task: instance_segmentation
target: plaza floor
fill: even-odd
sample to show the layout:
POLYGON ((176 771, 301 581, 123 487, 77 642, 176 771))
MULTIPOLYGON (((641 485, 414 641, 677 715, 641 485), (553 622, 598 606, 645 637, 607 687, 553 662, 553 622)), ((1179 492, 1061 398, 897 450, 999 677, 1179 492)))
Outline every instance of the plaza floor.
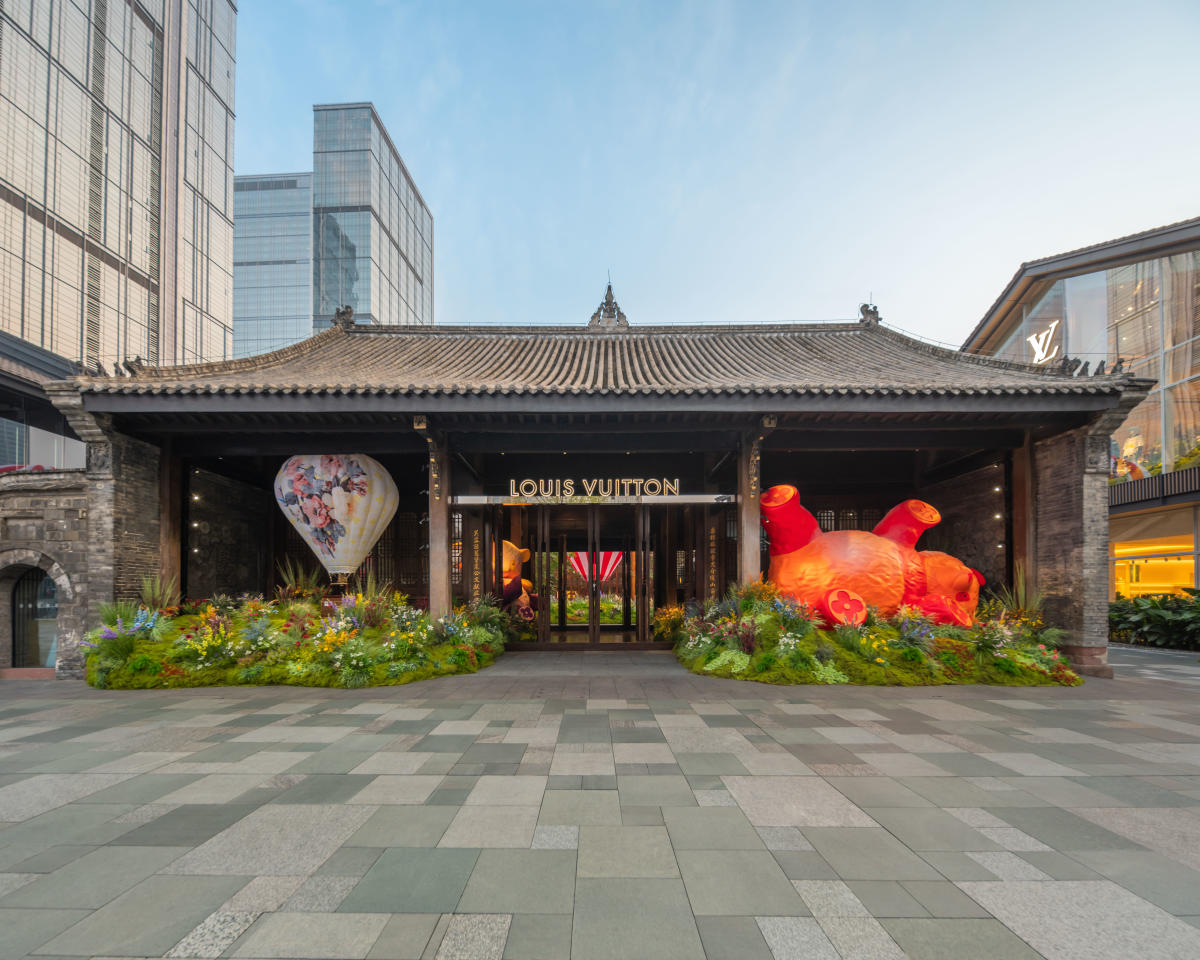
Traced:
POLYGON ((164 692, 100 692, 72 682, 0 680, 0 957, 389 958, 396 960, 672 960, 993 960, 1200 957, 1200 708, 1195 660, 1113 650, 1120 676, 1076 688, 777 688, 691 676, 663 653, 514 654, 478 675, 370 691, 247 688, 164 692))

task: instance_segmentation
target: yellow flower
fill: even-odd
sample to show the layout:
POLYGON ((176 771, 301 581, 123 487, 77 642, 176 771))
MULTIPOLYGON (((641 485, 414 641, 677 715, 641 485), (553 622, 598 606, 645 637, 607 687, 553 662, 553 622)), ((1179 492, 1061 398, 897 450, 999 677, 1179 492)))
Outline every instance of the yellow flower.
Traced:
POLYGON ((885 660, 881 657, 877 657, 875 660, 876 663, 880 663, 881 664, 885 663, 885 660))

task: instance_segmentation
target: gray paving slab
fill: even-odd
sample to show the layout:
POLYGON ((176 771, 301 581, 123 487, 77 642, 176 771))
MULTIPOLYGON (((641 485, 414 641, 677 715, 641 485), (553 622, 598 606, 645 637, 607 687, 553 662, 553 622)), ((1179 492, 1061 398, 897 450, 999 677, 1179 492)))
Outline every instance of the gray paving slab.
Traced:
POLYGON ((571 956, 572 916, 544 914, 514 914, 512 918, 502 956, 511 960, 565 960, 571 956))
POLYGON ((167 812, 113 840, 113 844, 124 844, 137 846, 160 845, 170 846, 179 845, 196 846, 210 839, 252 813, 257 807, 251 804, 237 803, 207 803, 203 804, 185 804, 167 812))
POLYGON ((594 825, 579 828, 577 876, 593 878, 617 877, 642 878, 677 878, 679 873, 671 840, 664 826, 604 826, 594 825))
POLYGON ((115 957, 162 956, 246 883, 246 877, 222 876, 170 876, 156 875, 148 878, 105 905, 42 946, 37 952, 54 955, 115 957))
POLYGON ((927 862, 889 833, 878 827, 805 827, 803 833, 823 859, 828 862, 843 880, 941 880, 941 875, 927 862))
POLYGON ((880 920, 881 925, 896 942, 910 960, 964 960, 968 958, 986 958, 990 960, 1052 960, 1041 955, 1000 922, 992 919, 925 919, 895 918, 880 920))
POLYGON ((388 805, 379 807, 345 842, 347 846, 364 847, 435 847, 458 811, 458 807, 433 805, 407 806, 388 805))
POLYGON ((809 911, 774 857, 769 851, 735 850, 678 850, 676 856, 695 915, 742 916, 772 915, 787 916, 808 916, 809 911))
POLYGON ((168 872, 180 874, 237 875, 306 875, 312 873, 375 812, 373 807, 350 805, 281 805, 260 807, 170 865, 168 872))
POLYGON ((707 960, 774 960, 774 956, 763 935, 756 920, 751 917, 728 917, 702 916, 695 919, 707 960))
POLYGON ((0 909, 0 927, 3 931, 0 941, 0 957, 4 960, 17 960, 34 951, 63 931, 87 917, 90 912, 82 909, 65 909, 49 907, 36 910, 16 909, 0 909))
POLYGON ((340 904, 339 910, 352 913, 450 913, 456 910, 479 855, 479 851, 470 849, 432 849, 415 847, 387 849, 340 904))
POLYGON ((161 869, 186 852, 187 847, 126 847, 110 845, 98 848, 0 899, 0 908, 39 908, 49 905, 57 907, 97 909, 161 869))
POLYGON ((576 871, 576 852, 568 850, 513 850, 488 849, 479 851, 478 859, 457 908, 462 913, 572 913, 576 871))
POLYGON ((580 879, 577 884, 570 960, 626 960, 637 957, 653 957, 657 960, 705 960, 705 953, 682 881, 666 879, 580 879))
POLYGON ((269 914, 261 917, 239 942, 232 955, 236 957, 250 957, 265 960, 286 960, 306 958, 320 958, 324 960, 359 960, 366 957, 386 926, 388 918, 382 914, 269 914))

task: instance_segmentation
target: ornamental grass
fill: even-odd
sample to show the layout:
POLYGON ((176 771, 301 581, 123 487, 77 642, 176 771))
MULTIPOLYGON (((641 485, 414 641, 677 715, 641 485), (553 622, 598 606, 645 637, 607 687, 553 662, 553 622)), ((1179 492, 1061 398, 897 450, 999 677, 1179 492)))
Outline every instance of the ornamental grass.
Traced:
POLYGON ((695 674, 778 684, 852 684, 909 686, 946 684, 1047 685, 1075 686, 1083 682, 1056 648, 1064 633, 1044 624, 1039 611, 1019 608, 999 598, 981 604, 976 625, 966 628, 935 624, 915 608, 903 608, 887 619, 870 610, 864 625, 826 628, 808 606, 780 595, 769 582, 732 588, 721 601, 699 608, 666 607, 655 612, 654 639, 671 642, 679 661, 695 674))

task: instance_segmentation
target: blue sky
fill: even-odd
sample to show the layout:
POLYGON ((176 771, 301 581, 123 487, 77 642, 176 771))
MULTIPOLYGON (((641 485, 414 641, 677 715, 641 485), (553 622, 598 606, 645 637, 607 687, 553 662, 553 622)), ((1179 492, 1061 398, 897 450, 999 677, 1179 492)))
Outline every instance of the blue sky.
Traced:
POLYGON ((438 323, 582 323, 595 309, 611 269, 615 294, 632 323, 788 322, 849 318, 872 295, 886 322, 955 345, 971 330, 1021 262, 1200 214, 1199 4, 1191 0, 978 3, 686 2, 328 2, 255 0, 238 5, 236 173, 261 173, 311 169, 312 103, 372 100, 432 211, 435 224, 435 312, 438 323))

